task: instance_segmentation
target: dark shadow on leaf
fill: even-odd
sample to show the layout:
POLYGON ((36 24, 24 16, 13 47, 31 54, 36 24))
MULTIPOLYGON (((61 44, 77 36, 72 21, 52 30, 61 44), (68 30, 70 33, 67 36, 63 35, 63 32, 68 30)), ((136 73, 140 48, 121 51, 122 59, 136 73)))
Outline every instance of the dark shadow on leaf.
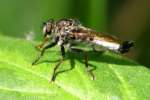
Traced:
POLYGON ((36 65, 44 63, 55 63, 59 61, 60 60, 51 61, 53 60, 41 60, 34 64, 35 65, 36 65))
MULTIPOLYGON (((123 65, 129 65, 136 66, 139 64, 132 62, 131 62, 127 60, 122 57, 120 57, 120 55, 113 54, 113 53, 111 54, 99 52, 90 51, 86 51, 88 57, 88 61, 93 61, 106 63, 110 64, 123 65)), ((59 70, 55 73, 55 77, 56 79, 58 74, 66 72, 71 70, 74 69, 75 65, 75 60, 77 60, 82 63, 85 63, 84 58, 83 56, 85 55, 81 52, 82 53, 69 52, 68 50, 66 53, 66 58, 64 59, 69 59, 70 61, 70 65, 71 65, 69 69, 61 70, 57 69, 59 70)), ((59 60, 52 61, 48 60, 42 60, 44 61, 39 61, 36 65, 38 64, 45 63, 58 62, 59 60)), ((90 72, 94 71, 99 66, 96 66, 92 64, 91 64, 88 62, 89 67, 91 67, 90 72)), ((61 66, 61 65, 62 64, 58 65, 61 66)))
MULTIPOLYGON (((86 52, 88 56, 88 60, 91 61, 101 62, 110 64, 123 65, 128 65, 137 66, 138 64, 125 59, 126 58, 120 57, 119 53, 118 55, 116 54, 108 54, 104 52, 105 53, 101 53, 92 51, 88 51, 86 52)), ((75 59, 81 62, 84 60, 82 56, 84 55, 81 53, 77 53, 67 52, 67 55, 69 55, 69 57, 72 56, 74 56, 75 59)))
POLYGON ((68 69, 62 70, 57 72, 55 76, 56 78, 58 74, 66 72, 71 70, 74 69, 75 65, 75 62, 73 58, 70 58, 70 63, 71 67, 68 69))
MULTIPOLYGON (((105 52, 98 52, 90 51, 86 51, 86 52, 88 56, 88 61, 93 61, 106 63, 110 64, 123 65, 130 65, 135 66, 139 64, 135 63, 134 63, 127 60, 122 57, 120 59, 120 55, 112 54, 105 54, 105 52)), ((66 59, 70 59, 70 63, 71 67, 72 68, 60 71, 57 72, 55 77, 57 77, 58 74, 72 70, 75 66, 75 61, 74 61, 75 59, 82 63, 84 63, 84 60, 83 53, 79 53, 71 52, 67 51, 69 52, 66 52, 66 57, 67 55, 66 59)), ((90 72, 94 71, 99 66, 96 66, 92 64, 88 63, 89 67, 93 67, 90 69, 90 72)))

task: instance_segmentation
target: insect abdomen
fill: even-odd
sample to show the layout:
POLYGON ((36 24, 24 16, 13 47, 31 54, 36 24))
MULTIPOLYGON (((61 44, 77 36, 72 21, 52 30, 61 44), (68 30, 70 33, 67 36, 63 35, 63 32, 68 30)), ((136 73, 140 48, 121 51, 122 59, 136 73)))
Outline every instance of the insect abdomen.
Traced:
POLYGON ((115 51, 119 49, 121 44, 120 45, 120 40, 118 38, 114 37, 111 36, 103 33, 97 32, 93 32, 93 40, 89 42, 95 43, 93 44, 98 45, 106 48, 111 50, 115 50, 115 51))
POLYGON ((106 41, 101 40, 97 39, 92 40, 94 41, 90 41, 95 44, 106 48, 112 50, 118 50, 120 48, 120 44, 118 43, 106 41))

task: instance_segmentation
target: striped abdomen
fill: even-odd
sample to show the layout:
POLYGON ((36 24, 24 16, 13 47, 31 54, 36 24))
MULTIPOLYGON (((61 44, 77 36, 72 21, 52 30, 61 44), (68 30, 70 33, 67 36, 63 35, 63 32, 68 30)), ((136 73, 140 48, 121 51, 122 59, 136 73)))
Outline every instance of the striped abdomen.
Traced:
POLYGON ((134 45, 134 42, 132 41, 122 41, 116 37, 114 36, 109 35, 101 32, 96 32, 92 30, 85 27, 82 27, 77 30, 73 30, 70 35, 71 38, 75 40, 80 40, 81 42, 83 41, 91 43, 97 45, 104 47, 110 50, 117 51, 121 53, 123 53, 128 52, 130 48, 134 45))
POLYGON ((72 34, 72 36, 75 40, 86 41, 91 43, 97 45, 104 47, 111 50, 118 50, 120 48, 121 42, 118 38, 111 36, 106 34, 93 31, 89 30, 79 29, 81 30, 74 30, 72 34))

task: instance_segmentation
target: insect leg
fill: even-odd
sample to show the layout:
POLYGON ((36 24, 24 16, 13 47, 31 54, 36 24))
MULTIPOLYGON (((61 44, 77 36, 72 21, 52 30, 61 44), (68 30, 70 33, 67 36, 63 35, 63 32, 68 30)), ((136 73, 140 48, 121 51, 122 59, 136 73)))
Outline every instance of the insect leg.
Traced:
POLYGON ((61 45, 61 50, 62 58, 66 57, 65 56, 65 49, 63 45, 61 45))
POLYGON ((34 47, 36 47, 36 49, 41 50, 48 41, 48 37, 45 37, 43 42, 40 44, 34 47))
POLYGON ((60 65, 64 60, 65 54, 65 49, 63 45, 59 46, 61 47, 61 53, 62 57, 59 61, 54 68, 51 80, 49 81, 51 82, 55 81, 57 73, 58 72, 56 72, 60 65))
POLYGON ((88 65, 88 59, 87 54, 84 50, 77 48, 71 48, 73 47, 69 48, 72 50, 70 51, 77 52, 82 52, 84 54, 85 66, 87 71, 90 76, 91 76, 92 80, 96 79, 95 78, 94 73, 93 75, 92 71, 88 65))
POLYGON ((40 54, 35 60, 32 64, 33 65, 35 65, 40 59, 43 55, 46 49, 50 48, 56 45, 58 43, 56 42, 51 42, 53 43, 49 44, 43 48, 40 54))

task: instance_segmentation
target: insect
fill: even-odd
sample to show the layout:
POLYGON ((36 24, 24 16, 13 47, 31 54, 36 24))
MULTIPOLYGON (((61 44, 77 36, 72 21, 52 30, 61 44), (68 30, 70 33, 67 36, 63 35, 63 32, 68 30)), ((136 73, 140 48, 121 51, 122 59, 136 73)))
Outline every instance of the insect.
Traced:
POLYGON ((80 52, 84 53, 85 67, 86 68, 88 73, 94 81, 95 77, 94 74, 89 70, 88 63, 87 55, 83 49, 78 48, 75 44, 86 43, 93 48, 94 51, 98 51, 96 49, 96 47, 102 48, 104 50, 108 50, 122 54, 128 52, 130 48, 134 45, 134 42, 132 41, 123 41, 120 39, 116 37, 102 32, 98 32, 82 25, 79 20, 75 19, 67 18, 65 19, 61 19, 57 21, 55 21, 52 19, 50 19, 46 22, 45 22, 43 26, 44 40, 41 44, 36 46, 37 48, 41 50, 40 54, 35 60, 32 64, 33 65, 37 63, 43 55, 45 51, 46 50, 55 46, 55 45, 59 45, 62 57, 58 63, 55 67, 53 71, 52 77, 50 81, 55 81, 57 70, 59 67, 59 66, 63 61, 65 57, 65 47, 66 47, 72 52, 80 52))

